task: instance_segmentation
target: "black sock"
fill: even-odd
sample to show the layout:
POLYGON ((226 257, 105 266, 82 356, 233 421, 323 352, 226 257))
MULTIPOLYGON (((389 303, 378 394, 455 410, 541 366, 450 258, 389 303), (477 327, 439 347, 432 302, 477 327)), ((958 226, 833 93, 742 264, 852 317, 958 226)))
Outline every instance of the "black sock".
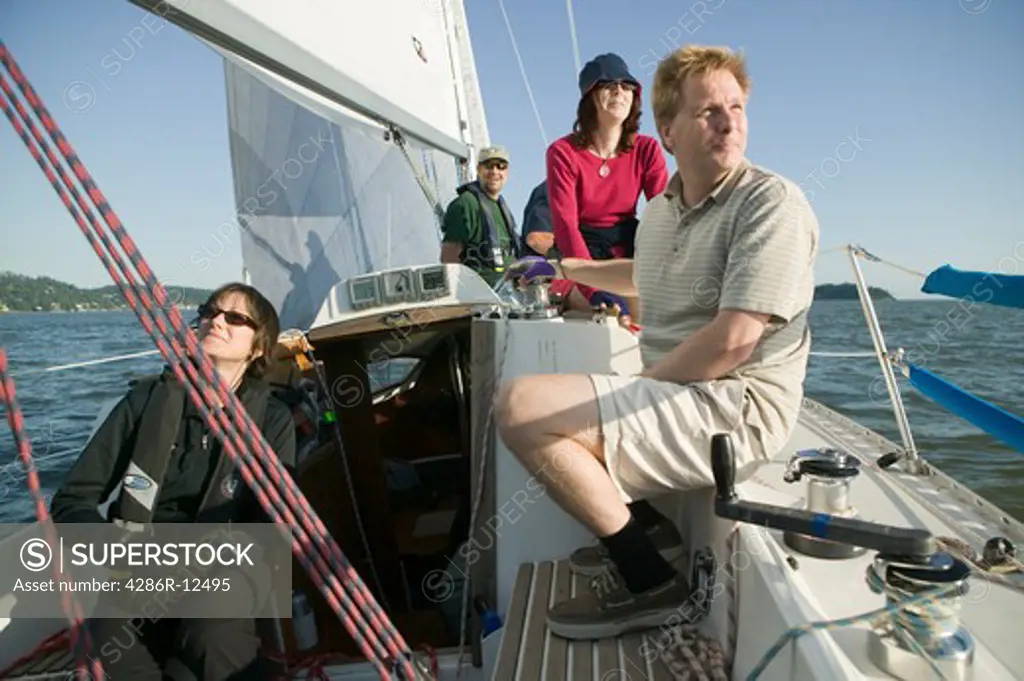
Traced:
POLYGON ((607 549, 610 559, 614 562, 629 590, 635 594, 664 583, 675 575, 674 569, 660 554, 640 523, 633 518, 619 531, 612 535, 600 538, 600 542, 607 549))
POLYGON ((641 526, 648 529, 653 528, 668 519, 656 510, 647 500, 639 500, 628 504, 628 507, 632 515, 641 526))

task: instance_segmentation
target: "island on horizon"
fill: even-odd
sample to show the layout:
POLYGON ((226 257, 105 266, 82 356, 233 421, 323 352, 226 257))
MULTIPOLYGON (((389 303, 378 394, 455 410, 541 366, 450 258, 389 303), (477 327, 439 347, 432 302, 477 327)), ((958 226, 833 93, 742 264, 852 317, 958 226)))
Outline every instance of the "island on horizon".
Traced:
MULTIPOLYGON (((117 286, 111 285, 95 288, 83 288, 48 277, 33 277, 7 272, 0 272, 0 312, 76 312, 128 310, 129 308, 117 286)), ((195 307, 204 302, 212 291, 204 289, 173 287, 167 290, 168 296, 175 305, 186 307, 195 307)))
MULTIPOLYGON (((843 283, 841 284, 822 284, 815 287, 814 296, 814 300, 858 300, 859 296, 856 284, 852 283, 843 283)), ((887 300, 897 300, 894 296, 886 290, 879 287, 869 286, 868 289, 872 301, 887 300)))
MULTIPOLYGON (((127 306, 118 288, 112 285, 95 288, 82 288, 47 277, 33 277, 0 271, 0 312, 48 312, 61 311, 70 312, 128 310, 127 306)), ((852 283, 824 284, 815 287, 814 300, 858 300, 857 287, 852 283)), ((175 287, 168 290, 168 295, 175 304, 186 307, 195 307, 205 301, 212 291, 204 289, 175 287)), ((877 287, 868 287, 873 300, 896 299, 887 291, 877 287)))

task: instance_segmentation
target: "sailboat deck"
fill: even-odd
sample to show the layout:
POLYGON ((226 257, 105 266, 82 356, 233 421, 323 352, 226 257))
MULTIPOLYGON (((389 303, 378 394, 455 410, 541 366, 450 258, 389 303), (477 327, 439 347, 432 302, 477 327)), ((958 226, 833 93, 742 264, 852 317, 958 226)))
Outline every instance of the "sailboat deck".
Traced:
MULTIPOLYGON (((545 625, 545 614, 548 607, 568 599, 586 587, 587 578, 571 573, 567 561, 545 562, 520 564, 507 615, 507 621, 492 681, 523 681, 545 679, 552 681, 604 681, 623 679, 631 681, 671 681, 679 677, 674 675, 665 656, 644 654, 654 649, 653 642, 647 634, 639 633, 593 641, 570 641, 552 634, 545 625)), ((706 679, 727 679, 727 675, 716 675, 714 666, 706 668, 706 679)))
MULTIPOLYGON (((926 526, 938 537, 962 541, 978 550, 988 538, 1003 535, 1020 546, 1021 525, 929 465, 922 476, 877 467, 878 457, 897 448, 894 443, 819 404, 807 399, 796 433, 787 448, 738 489, 743 498, 784 507, 803 507, 804 484, 786 484, 781 477, 790 453, 802 448, 837 447, 861 457, 866 467, 852 487, 852 500, 864 519, 901 526, 926 526)), ((737 529, 738 550, 761 558, 735 575, 736 594, 722 594, 723 601, 737 600, 738 608, 728 638, 736 643, 729 656, 738 679, 745 676, 787 629, 811 621, 833 620, 869 612, 881 606, 881 597, 870 592, 865 584, 865 571, 874 556, 870 553, 844 560, 821 559, 793 551, 783 541, 781 532, 741 524, 737 529), (760 542, 769 553, 755 547, 760 542)), ((665 658, 643 653, 657 649, 644 642, 659 635, 659 630, 592 642, 567 641, 548 632, 544 622, 547 606, 568 598, 584 587, 585 579, 572 575, 564 559, 521 563, 510 597, 501 644, 494 667, 493 681, 594 681, 617 679, 729 678, 709 669, 685 677, 667 666, 665 658)), ((1017 572, 1001 582, 977 572, 972 579, 971 596, 964 601, 960 622, 971 632, 977 645, 974 664, 975 678, 1010 679, 1024 659, 1008 624, 1024 614, 1024 574, 1017 572)), ((810 636, 771 666, 770 678, 892 678, 867 659, 868 628, 864 624, 810 636)))

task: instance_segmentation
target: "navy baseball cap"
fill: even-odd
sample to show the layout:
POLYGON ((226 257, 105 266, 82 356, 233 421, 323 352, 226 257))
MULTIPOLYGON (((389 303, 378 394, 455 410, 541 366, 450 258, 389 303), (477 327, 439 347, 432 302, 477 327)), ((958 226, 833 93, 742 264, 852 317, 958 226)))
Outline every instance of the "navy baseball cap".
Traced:
POLYGON ((630 83, 640 90, 640 83, 629 71, 625 62, 619 55, 612 53, 599 55, 584 65, 579 76, 579 84, 581 96, 585 95, 599 82, 621 81, 630 83))

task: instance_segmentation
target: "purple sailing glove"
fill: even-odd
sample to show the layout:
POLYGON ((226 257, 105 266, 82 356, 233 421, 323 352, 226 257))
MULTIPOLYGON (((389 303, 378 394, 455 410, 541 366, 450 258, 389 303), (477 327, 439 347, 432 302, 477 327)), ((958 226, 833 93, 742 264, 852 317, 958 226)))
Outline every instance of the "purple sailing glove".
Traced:
POLYGON ((527 280, 531 280, 539 278, 545 278, 554 279, 556 276, 556 266, 543 257, 531 255, 520 259, 507 266, 505 274, 506 278, 511 279, 523 278, 527 280))
POLYGON ((619 315, 630 316, 629 308, 624 298, 620 296, 604 291, 597 290, 590 297, 589 302, 591 306, 598 309, 604 307, 610 309, 617 305, 619 308, 619 315))

